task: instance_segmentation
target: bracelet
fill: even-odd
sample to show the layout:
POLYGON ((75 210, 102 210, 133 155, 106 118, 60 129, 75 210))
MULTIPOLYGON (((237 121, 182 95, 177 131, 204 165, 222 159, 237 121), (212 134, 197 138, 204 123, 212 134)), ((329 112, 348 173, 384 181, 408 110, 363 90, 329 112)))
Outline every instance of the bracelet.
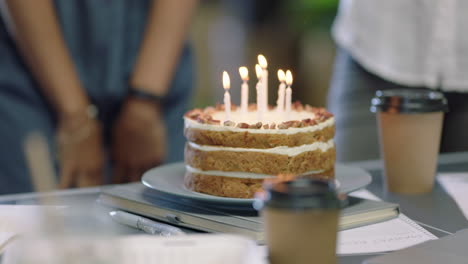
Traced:
POLYGON ((96 105, 92 104, 89 104, 87 107, 86 112, 87 116, 91 119, 97 119, 98 117, 99 111, 96 105))
MULTIPOLYGON (((78 123, 73 123, 71 129, 67 132, 63 132, 59 135, 57 135, 57 140, 60 146, 66 146, 64 145, 74 144, 86 138, 90 135, 92 127, 90 126, 92 122, 98 121, 98 117, 99 111, 96 105, 90 103, 86 108, 84 113, 85 115, 80 118, 78 123)), ((59 152, 57 152, 59 158, 59 152)))
POLYGON ((164 101, 165 99, 165 97, 148 92, 141 89, 137 89, 132 87, 129 87, 127 96, 145 100, 151 101, 155 103, 160 103, 164 101))

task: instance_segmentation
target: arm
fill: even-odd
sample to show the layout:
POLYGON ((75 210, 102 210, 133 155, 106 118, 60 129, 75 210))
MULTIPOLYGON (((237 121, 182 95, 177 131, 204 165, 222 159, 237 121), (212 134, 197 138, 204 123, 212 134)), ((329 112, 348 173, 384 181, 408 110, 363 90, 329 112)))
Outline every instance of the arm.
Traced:
POLYGON ((51 103, 59 116, 68 116, 80 113, 85 113, 89 103, 85 93, 82 88, 70 57, 60 31, 52 0, 31 1, 25 0, 7 0, 6 5, 11 19, 11 23, 15 40, 26 62, 47 98, 51 103))
MULTIPOLYGON (((197 1, 193 0, 154 0, 148 15, 148 20, 143 40, 129 85, 134 88, 152 94, 160 96, 166 95, 175 71, 189 26, 197 1)), ((133 97, 129 97, 126 101, 114 128, 112 151, 114 162, 114 181, 118 182, 133 181, 138 181, 143 172, 150 168, 159 164, 164 160, 166 152, 166 133, 160 105, 150 101, 133 97)))
POLYGON ((89 103, 86 93, 83 89, 60 31, 52 0, 6 0, 6 9, 11 19, 10 23, 15 40, 22 56, 48 100, 52 105, 57 114, 58 122, 56 134, 61 174, 60 187, 85 186, 100 184, 102 179, 103 158, 101 138, 101 129, 98 121, 89 117, 87 111, 89 103))
POLYGON ((161 96, 165 95, 172 79, 187 32, 193 14, 198 0, 154 0, 152 3, 144 38, 136 63, 133 74, 130 80, 130 86, 144 90, 147 92, 161 96))

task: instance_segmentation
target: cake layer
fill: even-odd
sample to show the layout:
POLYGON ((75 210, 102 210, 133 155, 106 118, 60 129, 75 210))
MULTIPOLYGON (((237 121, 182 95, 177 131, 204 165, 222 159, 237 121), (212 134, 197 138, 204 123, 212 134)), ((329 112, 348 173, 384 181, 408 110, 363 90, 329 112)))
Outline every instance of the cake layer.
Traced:
POLYGON ((256 148, 271 148, 281 146, 287 146, 291 147, 314 143, 320 141, 328 141, 334 137, 335 130, 334 123, 330 122, 330 124, 320 129, 309 131, 305 128, 292 128, 286 129, 283 131, 294 131, 297 133, 281 134, 281 130, 267 130, 243 129, 233 130, 229 127, 217 126, 220 128, 224 128, 224 130, 210 130, 186 126, 185 131, 185 136, 189 142, 190 141, 200 145, 209 145, 231 147, 256 148), (276 131, 277 133, 252 133, 252 131, 276 131))
POLYGON ((216 176, 200 174, 195 174, 188 172, 185 174, 184 183, 186 188, 190 190, 207 194, 226 197, 237 198, 253 198, 255 193, 260 190, 262 186, 263 180, 257 179, 252 179, 236 178, 216 176))
MULTIPOLYGON (((235 178, 252 179, 261 179, 263 180, 268 179, 272 179, 278 177, 275 175, 262 174, 243 172, 237 172, 215 171, 203 171, 186 165, 186 171, 195 174, 201 174, 215 176, 219 176, 235 178)), ((320 171, 310 171, 300 175, 297 175, 297 177, 306 176, 312 174, 320 174, 324 172, 323 170, 318 170, 320 171)))
POLYGON ((254 152, 274 154, 293 156, 295 156, 305 152, 319 150, 326 151, 330 148, 334 147, 334 143, 333 138, 329 140, 324 142, 320 141, 295 147, 280 146, 272 148, 238 148, 222 146, 199 145, 192 142, 187 142, 191 148, 197 149, 203 151, 221 151, 244 152, 254 152))
POLYGON ((221 171, 246 172, 271 175, 286 174, 302 174, 310 171, 327 170, 334 167, 335 161, 335 150, 334 146, 325 151, 319 149, 312 151, 307 151, 294 156, 259 152, 231 151, 205 151, 194 148, 189 144, 186 144, 185 153, 185 163, 194 168, 206 171, 214 170, 221 171))
MULTIPOLYGON (((184 181, 185 187, 190 190, 207 194, 226 197, 239 198, 253 198, 256 192, 261 191, 263 179, 238 178, 218 176, 187 172, 185 175, 184 181)), ((334 170, 332 169, 318 174, 308 174, 307 177, 322 179, 329 179, 334 177, 326 175, 334 175, 334 170)))

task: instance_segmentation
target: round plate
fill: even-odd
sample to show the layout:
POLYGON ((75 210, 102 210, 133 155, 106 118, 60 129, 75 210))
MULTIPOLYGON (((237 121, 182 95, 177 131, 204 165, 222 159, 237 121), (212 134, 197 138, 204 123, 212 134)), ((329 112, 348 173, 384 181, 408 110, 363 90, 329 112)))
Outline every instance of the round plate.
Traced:
MULTIPOLYGON (((204 202, 228 205, 250 205, 254 199, 231 198, 215 196, 199 193, 186 189, 183 184, 185 172, 185 166, 183 162, 164 165, 154 168, 144 173, 142 181, 145 186, 163 193, 193 200, 200 202, 204 202)), ((360 168, 337 164, 335 166, 335 175, 340 193, 348 193, 362 188, 368 185, 371 181, 371 175, 367 172, 360 168)))

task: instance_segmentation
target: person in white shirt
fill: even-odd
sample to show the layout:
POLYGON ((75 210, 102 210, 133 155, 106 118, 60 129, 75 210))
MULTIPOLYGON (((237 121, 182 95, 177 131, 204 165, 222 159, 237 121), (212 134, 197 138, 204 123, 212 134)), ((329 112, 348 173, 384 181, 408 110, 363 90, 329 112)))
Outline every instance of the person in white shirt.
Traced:
POLYGON ((460 0, 398 0, 386 1, 364 0, 342 0, 332 31, 333 35, 338 47, 334 71, 328 98, 328 108, 336 115, 336 142, 339 147, 336 159, 343 161, 374 159, 379 158, 378 139, 375 117, 369 110, 371 99, 377 90, 397 88, 420 89, 433 89, 443 91, 449 102, 449 111, 445 116, 441 146, 441 152, 468 151, 468 95, 468 36, 465 32, 468 28, 468 1, 460 0))

